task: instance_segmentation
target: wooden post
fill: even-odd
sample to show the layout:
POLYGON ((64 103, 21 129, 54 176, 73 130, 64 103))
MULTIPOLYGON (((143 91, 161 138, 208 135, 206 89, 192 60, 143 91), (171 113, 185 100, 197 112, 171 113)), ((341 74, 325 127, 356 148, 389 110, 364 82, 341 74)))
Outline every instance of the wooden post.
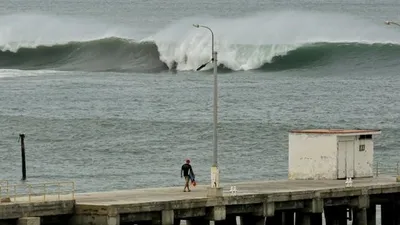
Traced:
POLYGON ((22 164, 22 180, 26 180, 26 165, 25 152, 25 148, 24 141, 25 135, 23 134, 18 135, 20 136, 21 144, 21 148, 22 164))

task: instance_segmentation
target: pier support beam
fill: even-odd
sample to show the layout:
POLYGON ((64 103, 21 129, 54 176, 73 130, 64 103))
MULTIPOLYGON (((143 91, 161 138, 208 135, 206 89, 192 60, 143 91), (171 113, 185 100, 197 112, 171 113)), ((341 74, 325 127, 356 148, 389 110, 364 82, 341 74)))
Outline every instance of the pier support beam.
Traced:
POLYGON ((118 214, 114 216, 102 215, 75 215, 72 220, 71 223, 73 225, 85 225, 89 224, 94 225, 120 225, 120 218, 119 214, 118 214))
POLYGON ((160 213, 162 214, 161 217, 161 224, 164 225, 174 225, 175 221, 174 216, 174 211, 172 210, 164 210, 160 213))
POLYGON ((237 225, 236 216, 232 215, 227 215, 225 220, 219 221, 215 221, 215 223, 214 221, 215 225, 237 225))
POLYGON ((296 214, 296 225, 322 225, 322 214, 324 207, 324 203, 322 199, 320 198, 320 194, 321 193, 317 192, 315 194, 315 198, 309 201, 307 201, 306 200, 304 209, 301 211, 297 211, 296 214))
POLYGON ((367 210, 370 206, 370 198, 368 194, 368 190, 362 190, 362 195, 361 195, 353 200, 352 200, 350 205, 352 208, 354 218, 353 219, 352 224, 355 225, 366 225, 367 223, 367 210))
POLYGON ((325 207, 324 210, 326 225, 347 225, 347 211, 345 206, 332 206, 330 207, 325 207))
POLYGON ((257 211, 253 213, 254 216, 267 217, 273 217, 275 214, 275 203, 273 202, 264 202, 262 205, 262 207, 257 208, 257 211))
POLYGON ((324 208, 324 204, 322 199, 318 198, 315 198, 310 201, 306 202, 304 210, 304 212, 311 213, 322 213, 324 208))
POLYGON ((212 207, 208 214, 209 214, 208 218, 205 218, 211 221, 224 221, 226 218, 226 207, 223 205, 219 206, 216 206, 212 207))
POLYGON ((18 219, 17 225, 40 225, 40 217, 23 217, 18 219))
POLYGON ((356 225, 366 225, 367 223, 367 209, 365 208, 353 208, 353 216, 354 214, 353 223, 351 224, 356 225))

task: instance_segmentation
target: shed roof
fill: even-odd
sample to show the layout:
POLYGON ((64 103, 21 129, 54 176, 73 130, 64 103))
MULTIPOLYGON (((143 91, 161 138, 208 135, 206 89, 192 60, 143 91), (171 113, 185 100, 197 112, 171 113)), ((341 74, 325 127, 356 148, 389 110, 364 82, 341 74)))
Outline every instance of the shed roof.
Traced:
POLYGON ((290 133, 294 133, 313 134, 327 134, 344 135, 348 135, 367 134, 380 134, 381 132, 380 130, 374 129, 307 129, 303 130, 294 130, 290 131, 290 133))

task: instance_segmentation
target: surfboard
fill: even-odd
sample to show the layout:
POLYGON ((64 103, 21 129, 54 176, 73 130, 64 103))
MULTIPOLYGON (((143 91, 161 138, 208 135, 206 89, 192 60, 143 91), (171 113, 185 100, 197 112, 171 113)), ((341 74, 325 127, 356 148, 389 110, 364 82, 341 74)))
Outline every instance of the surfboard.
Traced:
POLYGON ((195 186, 196 186, 195 175, 193 173, 189 173, 189 178, 191 182, 192 185, 195 186))

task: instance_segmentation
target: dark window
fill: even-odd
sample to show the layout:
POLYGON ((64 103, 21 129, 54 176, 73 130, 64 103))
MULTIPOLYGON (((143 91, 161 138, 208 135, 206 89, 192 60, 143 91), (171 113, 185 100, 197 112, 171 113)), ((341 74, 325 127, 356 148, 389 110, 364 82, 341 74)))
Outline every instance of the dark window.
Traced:
POLYGON ((372 139, 372 135, 370 134, 368 135, 361 135, 359 136, 359 140, 361 140, 372 139))

